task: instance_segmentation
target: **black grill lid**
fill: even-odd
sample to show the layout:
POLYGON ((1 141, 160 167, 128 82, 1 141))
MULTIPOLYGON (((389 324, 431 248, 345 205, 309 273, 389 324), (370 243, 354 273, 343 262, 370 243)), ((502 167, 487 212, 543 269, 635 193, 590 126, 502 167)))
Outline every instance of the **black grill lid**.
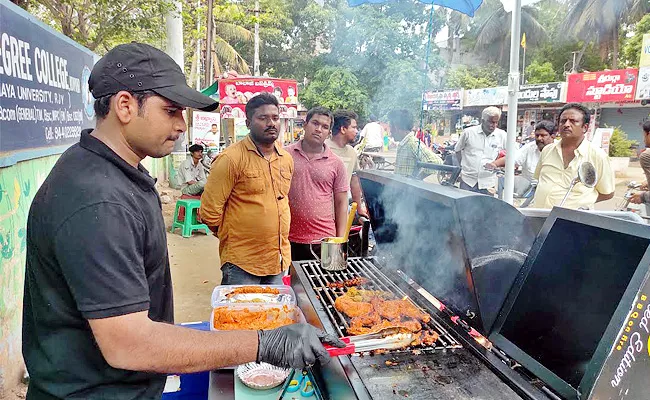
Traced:
POLYGON ((489 333, 493 323, 534 239, 534 233, 521 213, 511 206, 495 198, 460 190, 456 188, 427 183, 379 171, 360 171, 359 175, 371 216, 371 222, 378 245, 379 255, 386 258, 382 263, 386 268, 400 269, 484 335, 489 333))

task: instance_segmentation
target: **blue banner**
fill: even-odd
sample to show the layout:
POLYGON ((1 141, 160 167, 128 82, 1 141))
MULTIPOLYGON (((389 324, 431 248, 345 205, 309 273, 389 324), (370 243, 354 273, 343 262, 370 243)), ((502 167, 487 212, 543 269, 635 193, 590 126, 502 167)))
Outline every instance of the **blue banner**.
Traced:
POLYGON ((88 79, 96 57, 94 53, 48 27, 23 10, 5 0, 0 0, 0 157, 4 158, 9 153, 36 149, 35 154, 46 154, 48 149, 61 149, 78 141, 82 129, 94 126, 93 98, 88 89, 88 79))

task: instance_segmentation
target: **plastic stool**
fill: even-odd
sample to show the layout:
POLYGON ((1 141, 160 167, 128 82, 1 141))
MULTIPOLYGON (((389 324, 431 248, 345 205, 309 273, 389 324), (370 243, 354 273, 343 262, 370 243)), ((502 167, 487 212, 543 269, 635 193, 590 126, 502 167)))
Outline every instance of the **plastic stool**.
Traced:
POLYGON ((210 231, 207 225, 198 222, 196 216, 201 204, 200 200, 190 199, 177 199, 174 215, 174 219, 170 230, 173 234, 176 228, 181 228, 183 237, 187 238, 191 237, 193 230, 204 230, 206 234, 210 235, 210 231), (179 211, 184 209, 186 214, 184 220, 180 221, 179 218, 179 211))
MULTIPOLYGON (((201 199, 201 195, 192 195, 182 194, 180 198, 181 199, 195 199, 199 200, 201 199)), ((178 218, 177 220, 180 222, 184 221, 185 215, 185 208, 181 208, 179 211, 178 218)), ((200 210, 198 210, 197 213, 197 219, 200 219, 200 210)))

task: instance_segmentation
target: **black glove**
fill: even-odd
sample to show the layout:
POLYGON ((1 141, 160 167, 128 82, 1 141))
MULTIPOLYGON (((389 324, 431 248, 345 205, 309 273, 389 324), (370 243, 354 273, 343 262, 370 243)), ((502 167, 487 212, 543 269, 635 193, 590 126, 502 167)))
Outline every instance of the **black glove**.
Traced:
POLYGON ((345 348, 346 344, 336 337, 327 334, 311 325, 303 323, 284 326, 273 330, 258 330, 258 347, 257 362, 264 362, 284 368, 302 369, 308 366, 312 366, 318 360, 321 364, 325 364, 331 360, 327 350, 323 347, 323 343, 338 347, 345 348))

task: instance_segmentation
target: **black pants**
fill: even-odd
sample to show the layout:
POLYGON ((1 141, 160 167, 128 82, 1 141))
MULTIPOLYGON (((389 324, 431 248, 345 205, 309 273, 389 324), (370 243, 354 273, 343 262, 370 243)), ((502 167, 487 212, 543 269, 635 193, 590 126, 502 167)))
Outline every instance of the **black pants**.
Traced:
MULTIPOLYGON (((292 261, 315 260, 316 259, 310 250, 310 244, 306 244, 291 242, 291 251, 292 261)), ((311 249, 320 257, 320 244, 311 245, 311 249)))
POLYGON ((478 183, 473 186, 470 186, 467 184, 461 179, 460 184, 460 189, 461 189, 491 196, 493 195, 487 190, 489 189, 479 189, 478 187, 478 183))
POLYGON ((258 276, 251 274, 234 264, 227 262, 221 267, 222 275, 221 285, 258 285, 262 284, 273 285, 282 285, 282 279, 284 272, 277 275, 258 276))

